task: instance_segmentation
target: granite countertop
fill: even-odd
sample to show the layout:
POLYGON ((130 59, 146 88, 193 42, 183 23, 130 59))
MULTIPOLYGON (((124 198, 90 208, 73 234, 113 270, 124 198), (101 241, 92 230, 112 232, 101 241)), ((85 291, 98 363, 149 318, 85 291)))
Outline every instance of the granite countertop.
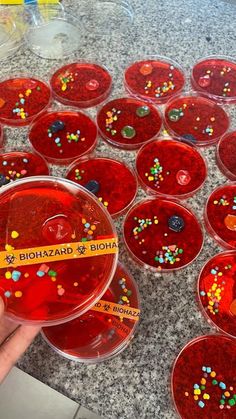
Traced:
MULTIPOLYGON (((116 223, 120 236, 120 258, 131 270, 139 286, 142 304, 142 318, 135 337, 130 345, 122 354, 111 360, 97 365, 83 365, 66 360, 53 352, 39 335, 19 363, 20 368, 48 385, 108 419, 173 419, 177 417, 173 407, 170 395, 170 371, 175 358, 183 346, 192 338, 212 331, 200 313, 196 299, 196 283, 199 270, 208 258, 221 249, 206 235, 204 248, 197 260, 186 269, 171 274, 157 275, 141 269, 130 259, 122 242, 121 230, 122 217, 116 223)), ((133 55, 157 54, 167 56, 181 63, 188 77, 191 65, 201 57, 214 54, 234 55, 235 43, 235 23, 236 1, 210 0, 132 0, 135 13, 133 28, 125 34, 114 34, 109 37, 96 38, 88 37, 87 45, 72 57, 101 60, 111 71, 115 80, 112 96, 125 94, 122 84, 122 70, 133 55)), ((29 50, 22 49, 10 60, 1 63, 0 76, 7 76, 11 73, 27 72, 48 79, 52 69, 70 60, 47 61, 32 55, 29 50)), ((215 165, 215 148, 211 147, 203 150, 209 165, 209 174, 205 187, 187 202, 201 219, 206 198, 212 189, 227 181, 215 165)), ((13 146, 27 145, 27 128, 15 129, 5 129, 7 137, 6 150, 13 146)), ((117 150, 100 141, 98 147, 98 154, 108 154, 134 164, 135 153, 117 150)), ((230 109, 232 116, 232 127, 236 128, 236 116, 233 105, 230 109)), ((76 0, 72 0, 65 3, 77 12, 76 0)), ((54 167, 53 174, 63 175, 65 168, 58 169, 54 167)), ((96 110, 92 109, 87 112, 94 117, 96 110)), ((137 200, 145 195, 140 189, 137 200)))

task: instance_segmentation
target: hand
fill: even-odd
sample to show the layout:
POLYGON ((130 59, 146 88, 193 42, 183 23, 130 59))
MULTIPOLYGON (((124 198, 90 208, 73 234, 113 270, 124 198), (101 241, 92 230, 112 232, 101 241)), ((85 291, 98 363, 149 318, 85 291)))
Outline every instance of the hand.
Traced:
POLYGON ((10 371, 11 369, 28 347, 40 330, 39 326, 18 325, 4 317, 4 304, 2 299, 0 296, 0 384, 10 371))

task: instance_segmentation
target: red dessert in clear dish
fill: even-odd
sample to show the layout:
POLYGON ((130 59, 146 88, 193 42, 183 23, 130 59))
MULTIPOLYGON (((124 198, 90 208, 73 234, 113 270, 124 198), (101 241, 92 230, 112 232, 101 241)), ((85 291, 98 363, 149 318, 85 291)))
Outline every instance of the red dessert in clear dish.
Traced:
POLYGON ((182 350, 175 361, 172 372, 172 394, 176 410, 182 419, 234 419, 236 415, 236 340, 220 335, 210 335, 196 338, 189 342, 182 350))
POLYGON ((217 146, 216 155, 216 161, 218 165, 218 166, 224 175, 231 180, 236 180, 236 131, 227 134, 222 137, 219 142, 217 146))
POLYGON ((74 106, 81 108, 86 108, 97 105, 106 99, 110 92, 112 84, 112 79, 107 69, 99 65, 94 63, 79 62, 65 65, 56 71, 52 76, 50 82, 54 96, 58 101, 64 104, 74 106))
POLYGON ((28 125, 35 117, 41 113, 50 105, 51 99, 51 88, 44 82, 35 78, 19 77, 5 80, 0 82, 0 122, 7 125, 13 126, 21 126, 28 125))
POLYGON ((191 94, 182 95, 174 98, 167 103, 165 111, 165 121, 167 128, 170 133, 193 143, 197 146, 209 146, 217 142, 220 137, 228 130, 230 122, 228 115, 223 108, 210 99, 190 93, 191 94))
POLYGON ((103 361, 117 355, 127 347, 133 336, 139 319, 140 307, 138 290, 135 282, 133 278, 123 265, 118 264, 116 272, 110 285, 100 301, 90 311, 70 322, 58 326, 43 328, 43 334, 44 338, 55 351, 65 357, 79 362, 92 363, 103 361))
POLYGON ((199 223, 195 215, 188 209, 176 201, 169 200, 164 198, 149 198, 141 201, 132 207, 129 211, 124 221, 124 237, 126 246, 135 260, 140 264, 145 265, 151 269, 166 271, 176 270, 186 266, 196 258, 201 250, 203 243, 203 234, 199 223))
POLYGON ((0 123, 0 148, 2 148, 3 144, 3 128, 0 123))
POLYGON ((208 231, 219 244, 224 247, 229 249, 236 248, 236 182, 232 182, 219 187, 212 192, 207 201, 204 214, 205 224, 208 231))
POLYGON ((153 194, 171 195, 180 198, 186 198, 193 195, 203 184, 207 175, 207 167, 204 159, 194 146, 184 142, 176 141, 173 139, 163 139, 159 138, 151 141, 143 146, 138 152, 136 160, 136 169, 140 182, 144 189, 153 194))
POLYGON ((115 99, 105 104, 98 113, 97 118, 97 122, 101 136, 108 142, 117 147, 125 149, 136 149, 158 134, 162 125, 162 119, 160 114, 154 106, 137 99, 131 98, 122 98, 118 99, 115 99))
POLYGON ((91 308, 104 293, 114 274, 117 261, 117 240, 116 233, 109 215, 105 209, 93 195, 69 180, 45 176, 19 180, 8 185, 1 189, 0 196, 0 292, 5 301, 7 315, 16 321, 51 325, 65 322, 74 318, 91 308))
POLYGON ((48 111, 34 122, 33 123, 30 128, 29 137, 32 147, 46 158, 50 162, 57 164, 67 164, 71 162, 76 158, 89 153, 95 148, 97 139, 97 128, 95 123, 85 114, 81 112, 73 110, 64 110, 62 111, 48 111))
POLYGON ((178 64, 166 58, 160 57, 149 57, 148 59, 134 62, 125 70, 124 81, 125 86, 128 92, 144 100, 160 104, 164 103, 171 97, 181 92, 185 83, 185 77, 183 71, 178 64))
POLYGON ((192 70, 191 79, 192 85, 195 90, 199 91, 204 94, 219 102, 236 103, 236 63, 233 59, 226 57, 208 57, 201 60, 195 64, 192 70))
POLYGON ((216 255, 207 262, 200 273, 198 281, 198 297, 203 311, 205 315, 219 330, 228 334, 232 337, 236 338, 236 251, 228 251, 216 255))
POLYGON ((49 175, 49 168, 46 162, 43 157, 38 154, 28 151, 10 151, 12 152, 0 153, 0 187, 9 183, 16 180, 31 176, 49 175))
POLYGON ((85 157, 72 163, 71 167, 68 169, 67 178, 87 188, 97 196, 99 200, 107 209, 112 216, 116 217, 125 212, 134 200, 137 192, 137 182, 135 174, 133 172, 128 166, 121 162, 110 158, 96 157, 85 157))

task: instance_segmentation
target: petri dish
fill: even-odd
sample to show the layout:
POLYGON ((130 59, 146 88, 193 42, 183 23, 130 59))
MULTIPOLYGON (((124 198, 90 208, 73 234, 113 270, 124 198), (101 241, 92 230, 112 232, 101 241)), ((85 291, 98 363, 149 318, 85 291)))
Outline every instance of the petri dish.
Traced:
POLYGON ((0 229, 1 233, 0 252, 1 265, 0 274, 0 291, 5 303, 7 316, 19 323, 46 325, 54 325, 68 321, 84 313, 98 301, 107 289, 116 269, 118 248, 116 232, 109 214, 94 196, 89 192, 75 183, 65 179, 46 176, 28 177, 0 188, 0 229))
POLYGON ((224 175, 229 179, 235 182, 236 178, 236 131, 232 132, 228 133, 223 136, 218 143, 216 151, 216 161, 219 168, 224 175))

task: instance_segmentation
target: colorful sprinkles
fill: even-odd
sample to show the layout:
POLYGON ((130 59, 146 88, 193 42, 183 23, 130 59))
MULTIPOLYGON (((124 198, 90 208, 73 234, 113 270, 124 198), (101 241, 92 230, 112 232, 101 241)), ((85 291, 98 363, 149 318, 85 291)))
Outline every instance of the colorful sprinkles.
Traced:
MULTIPOLYGON (((220 388, 222 391, 221 396, 219 402, 219 409, 226 409, 224 408, 230 409, 236 405, 236 393, 231 385, 228 389, 227 386, 221 379, 221 374, 218 379, 217 373, 209 366, 202 366, 202 376, 199 383, 194 383, 192 391, 192 396, 195 401, 199 407, 199 408, 203 409, 206 405, 207 401, 211 399, 211 386, 213 389, 220 388)), ((190 395, 188 391, 185 391, 184 394, 188 398, 190 395)))
POLYGON ((106 114, 107 118, 106 119, 106 131, 110 132, 113 137, 117 132, 116 128, 115 130, 113 124, 118 120, 119 114, 120 116, 121 111, 116 109, 117 108, 112 108, 112 110, 111 111, 107 111, 106 114))

